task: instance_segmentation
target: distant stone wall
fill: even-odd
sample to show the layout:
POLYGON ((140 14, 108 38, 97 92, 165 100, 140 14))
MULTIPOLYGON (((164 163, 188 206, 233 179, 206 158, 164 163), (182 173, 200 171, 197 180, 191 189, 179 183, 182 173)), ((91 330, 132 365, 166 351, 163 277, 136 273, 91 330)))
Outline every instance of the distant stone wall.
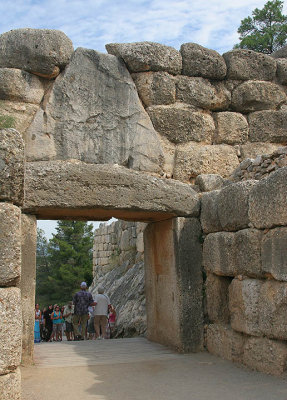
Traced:
POLYGON ((280 374, 286 371, 287 361, 287 326, 285 317, 287 305, 287 210, 286 206, 287 192, 287 166, 272 173, 265 179, 258 181, 252 180, 235 183, 221 189, 203 194, 201 220, 205 238, 203 248, 203 263, 207 276, 206 283, 207 311, 209 323, 206 330, 206 342, 208 351, 230 360, 239 362, 263 372, 274 374, 280 374))

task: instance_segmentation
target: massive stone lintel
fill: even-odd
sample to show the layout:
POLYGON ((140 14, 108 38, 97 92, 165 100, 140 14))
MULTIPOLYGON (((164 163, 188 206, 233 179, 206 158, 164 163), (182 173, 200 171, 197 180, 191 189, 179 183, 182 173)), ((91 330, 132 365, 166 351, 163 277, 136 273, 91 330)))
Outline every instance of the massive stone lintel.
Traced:
POLYGON ((163 179, 115 165, 102 165, 88 164, 78 161, 71 161, 67 162, 61 161, 39 162, 26 163, 24 212, 33 214, 40 218, 53 219, 66 218, 107 220, 112 217, 134 220, 152 221, 165 219, 175 216, 199 216, 199 201, 198 196, 191 186, 174 180, 163 179))

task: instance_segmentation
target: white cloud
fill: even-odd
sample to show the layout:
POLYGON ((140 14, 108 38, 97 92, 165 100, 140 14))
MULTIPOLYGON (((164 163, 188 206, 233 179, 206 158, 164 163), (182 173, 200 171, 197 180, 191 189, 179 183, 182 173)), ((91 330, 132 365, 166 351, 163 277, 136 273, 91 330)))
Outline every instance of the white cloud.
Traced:
POLYGON ((86 47, 104 51, 104 44, 111 42, 154 41, 170 45, 179 48, 182 43, 189 42, 195 42, 207 47, 223 52, 231 49, 238 40, 237 29, 242 19, 249 15, 254 8, 262 8, 266 0, 235 0, 231 2, 227 0, 207 0, 201 3, 196 0, 87 0, 83 1, 73 0, 52 0, 48 1, 40 0, 15 0, 9 3, 4 0, 0 0, 0 13, 1 17, 0 32, 22 27, 61 29, 72 39, 75 47, 86 47))

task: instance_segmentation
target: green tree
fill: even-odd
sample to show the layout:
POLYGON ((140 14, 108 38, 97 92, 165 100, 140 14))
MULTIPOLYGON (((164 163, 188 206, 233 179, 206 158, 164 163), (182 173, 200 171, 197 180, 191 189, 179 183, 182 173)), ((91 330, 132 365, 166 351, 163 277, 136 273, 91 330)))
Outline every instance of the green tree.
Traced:
POLYGON ((48 241, 44 235, 44 231, 38 228, 37 231, 37 237, 36 260, 36 302, 39 303, 41 307, 45 306, 49 299, 49 290, 47 286, 47 281, 48 277, 51 272, 49 262, 48 245, 48 241))
MULTIPOLYGON (((81 281, 86 281, 89 286, 92 281, 92 258, 93 236, 93 225, 80 221, 58 221, 56 230, 58 231, 49 242, 47 248, 47 263, 45 269, 45 288, 38 294, 52 303, 64 303, 72 299, 73 294, 78 290, 81 281)), ((41 258, 38 259, 40 264, 41 258)), ((40 273, 40 280, 42 280, 41 275, 40 273)))
POLYGON ((268 1, 261 10, 257 8, 252 12, 252 17, 248 17, 242 20, 238 32, 240 36, 240 43, 234 46, 234 48, 249 49, 267 54, 270 54, 279 49, 286 43, 287 35, 287 16, 282 14, 283 8, 283 1, 277 0, 268 1))

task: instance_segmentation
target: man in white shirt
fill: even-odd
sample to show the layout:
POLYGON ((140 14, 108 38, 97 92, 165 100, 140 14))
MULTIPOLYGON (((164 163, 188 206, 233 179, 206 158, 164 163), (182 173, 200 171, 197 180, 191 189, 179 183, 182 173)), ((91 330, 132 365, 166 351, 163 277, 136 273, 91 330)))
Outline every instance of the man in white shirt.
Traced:
POLYGON ((109 297, 105 294, 104 293, 104 288, 100 286, 99 288, 98 286, 98 294, 95 296, 94 301, 95 306, 94 315, 94 323, 96 335, 96 339, 101 339, 102 334, 102 338, 106 337, 105 336, 108 318, 108 313, 110 306, 110 301, 109 297), (100 329, 101 331, 101 335, 100 334, 100 329))

